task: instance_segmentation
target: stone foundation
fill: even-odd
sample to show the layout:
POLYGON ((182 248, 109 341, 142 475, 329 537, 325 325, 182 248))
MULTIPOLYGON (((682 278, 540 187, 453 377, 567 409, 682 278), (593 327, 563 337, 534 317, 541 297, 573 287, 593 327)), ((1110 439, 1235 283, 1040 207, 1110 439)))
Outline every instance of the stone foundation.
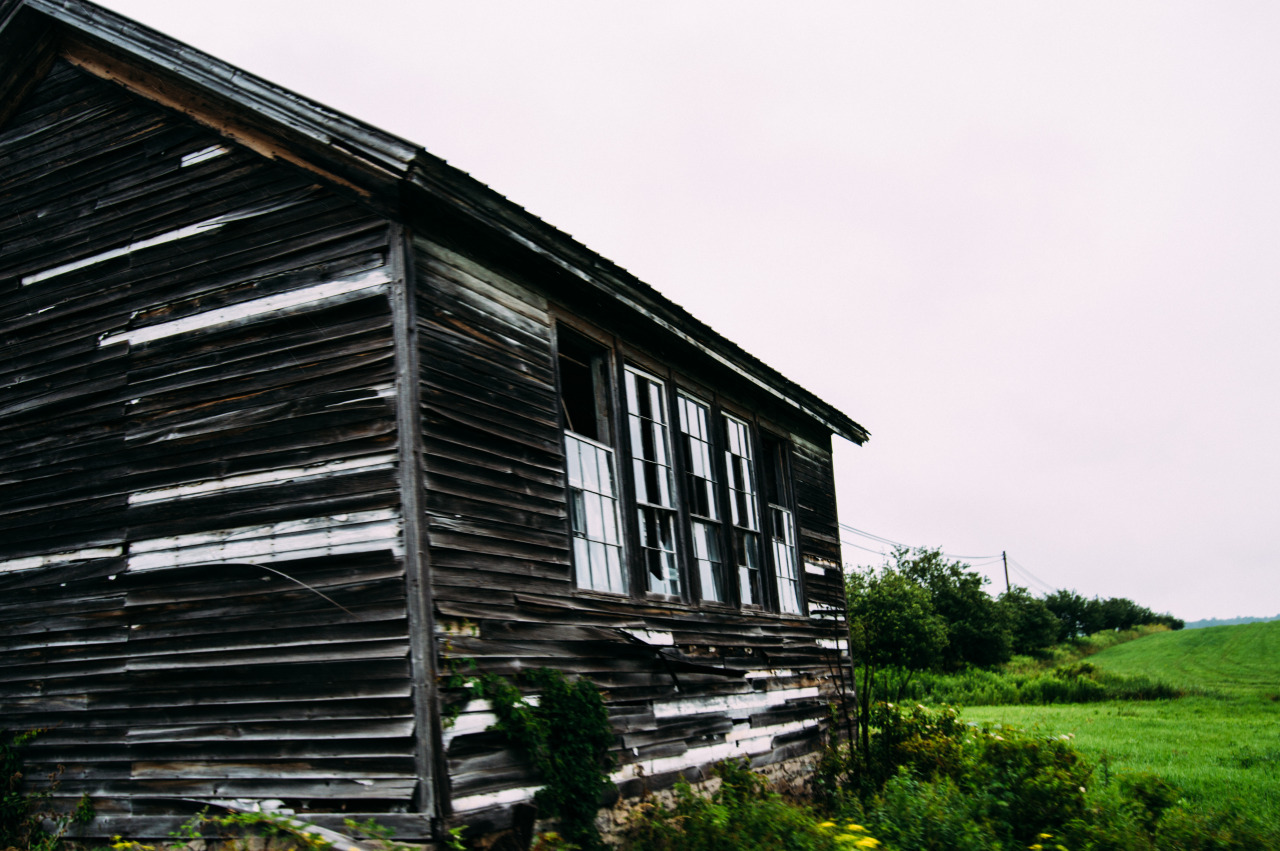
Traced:
MULTIPOLYGON (((766 778, 774 790, 789 798, 806 799, 811 796, 813 774, 819 758, 818 754, 810 753, 752 769, 766 778)), ((610 808, 601 810, 595 823, 607 844, 616 845, 622 838, 635 811, 646 806, 658 804, 669 806, 673 804, 676 796, 674 789, 669 787, 636 797, 622 797, 610 808)), ((694 791, 709 796, 719 789, 722 782, 718 777, 713 776, 691 784, 694 791)), ((536 826, 538 834, 553 827, 552 822, 540 823, 536 826)))

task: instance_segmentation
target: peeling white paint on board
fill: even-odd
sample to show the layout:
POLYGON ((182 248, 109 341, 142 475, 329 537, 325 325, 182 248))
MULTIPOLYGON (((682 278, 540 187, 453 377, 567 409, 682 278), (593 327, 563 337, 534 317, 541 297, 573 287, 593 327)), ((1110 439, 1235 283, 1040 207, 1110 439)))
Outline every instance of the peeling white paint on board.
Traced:
POLYGON ((819 638, 816 643, 821 648, 829 650, 837 650, 842 651, 847 649, 848 645, 847 640, 841 639, 835 639, 819 638))
POLYGON ((359 458, 346 459, 215 479, 210 479, 177 486, 140 491, 130 494, 128 504, 143 504, 189 498, 210 494, 276 484, 285 482, 292 483, 330 478, 351 473, 394 469, 397 457, 394 453, 387 453, 359 458))
POLYGON ((357 398, 347 399, 326 406, 326 408, 333 408, 345 405, 361 403, 368 401, 372 398, 394 398, 396 395, 396 388, 393 382, 371 386, 367 391, 373 396, 362 396, 357 398))
POLYGON ((811 607, 809 614, 810 619, 824 619, 828 618, 843 619, 845 612, 841 609, 833 608, 811 607))
POLYGON ((790 700, 817 698, 820 690, 816 687, 798 687, 732 695, 721 695, 654 702, 653 709, 656 718, 666 718, 714 712, 724 712, 733 717, 744 717, 751 712, 783 704, 790 700))
POLYGON ((775 679, 788 678, 796 676, 795 670, 789 669, 770 669, 766 670, 749 671, 745 674, 745 678, 749 680, 756 679, 775 679))
POLYGON ((25 276, 20 280, 23 286, 29 285, 126 255, 141 250, 217 230, 229 223, 259 216, 281 209, 282 205, 272 205, 238 211, 209 219, 92 255, 25 276))
POLYGON ((228 153, 229 149, 221 145, 213 145, 208 147, 183 155, 180 164, 182 168, 189 167, 210 160, 228 153))
POLYGON ((805 561, 805 572, 812 575, 825 576, 827 572, 825 568, 819 565, 805 561))
POLYGON ((171 321, 105 335, 98 343, 102 347, 124 342, 136 344, 194 331, 291 311, 327 306, 364 297, 386 289, 391 277, 384 267, 353 277, 349 277, 244 302, 171 321))
MULTIPOLYGON (((442 746, 446 752, 452 740, 459 736, 484 732, 497 723, 498 719, 489 700, 485 699, 474 699, 467 702, 449 727, 442 730, 442 746)), ((523 702, 536 707, 539 702, 539 695, 524 695, 523 702)))
POLYGON ((464 797, 453 800, 451 804, 453 812, 467 812, 497 806, 515 804, 531 800, 541 787, 520 787, 464 797))
POLYGON ((645 629, 635 629, 625 628, 620 630, 648 644, 658 646, 674 646, 675 642, 672 633, 665 631, 660 631, 645 629))
POLYGON ((201 563, 249 562, 264 563, 337 554, 388 549, 398 556, 403 555, 402 519, 395 509, 384 509, 183 535, 132 542, 129 546, 128 570, 137 571, 201 563))
POLYGON ((819 723, 815 718, 753 728, 748 723, 736 724, 723 743, 688 749, 683 754, 644 760, 624 766, 609 776, 616 783, 638 777, 681 770, 734 758, 765 753, 773 749, 773 741, 776 736, 814 727, 819 723))
POLYGON ((74 563, 75 562, 120 557, 123 553, 122 546, 111 546, 67 551, 0 561, 0 572, 15 571, 74 563))

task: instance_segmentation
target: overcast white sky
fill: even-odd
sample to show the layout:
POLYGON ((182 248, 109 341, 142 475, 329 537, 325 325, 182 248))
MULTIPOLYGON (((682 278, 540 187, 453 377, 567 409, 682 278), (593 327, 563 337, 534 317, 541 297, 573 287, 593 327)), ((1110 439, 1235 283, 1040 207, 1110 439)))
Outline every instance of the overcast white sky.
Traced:
MULTIPOLYGON (((1280 440, 1280 49, 1280 5, 1273 2, 676 2, 367 0, 362 2, 108 0, 104 5, 276 82, 423 145, 635 274, 870 429, 869 444, 836 448, 842 521, 889 539, 965 555, 1011 555, 1015 583, 1128 598, 1187 619, 1280 613, 1280 440)), ((846 562, 878 563, 874 554, 846 546, 846 562)))

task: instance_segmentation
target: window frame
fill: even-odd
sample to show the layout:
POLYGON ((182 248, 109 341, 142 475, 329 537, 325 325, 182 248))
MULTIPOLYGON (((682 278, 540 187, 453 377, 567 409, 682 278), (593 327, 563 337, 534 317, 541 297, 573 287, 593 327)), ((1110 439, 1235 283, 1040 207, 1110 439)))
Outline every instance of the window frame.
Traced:
POLYGON ((625 464, 626 500, 623 509, 632 546, 630 560, 633 592, 641 598, 689 603, 688 561, 682 534, 686 516, 681 484, 682 470, 677 467, 678 461, 671 437, 672 415, 671 397, 672 383, 668 378, 636 364, 630 358, 620 357, 617 364, 619 408, 617 414, 619 425, 617 429, 619 450, 630 463, 625 464), (649 590, 648 569, 642 554, 647 550, 641 538, 639 515, 641 506, 634 474, 637 457, 632 442, 631 417, 636 416, 627 405, 628 394, 625 388, 628 373, 658 384, 662 387, 661 397, 666 416, 666 450, 670 477, 669 486, 672 505, 668 507, 652 503, 644 503, 649 507, 671 512, 673 516, 672 540, 674 565, 678 586, 674 595, 649 590))
MULTIPOLYGON (((604 350, 610 387, 606 389, 612 442, 594 441, 613 452, 622 547, 620 555, 627 593, 618 593, 580 585, 573 544, 572 517, 567 518, 570 570, 575 594, 682 605, 713 610, 752 612, 787 618, 805 618, 808 609, 800 525, 795 503, 792 442, 785 432, 764 423, 758 415, 579 318, 554 311, 553 359, 557 400, 563 399, 560 353, 561 326, 604 350), (650 592, 640 535, 631 428, 626 386, 627 371, 660 384, 666 415, 667 452, 671 479, 672 512, 676 526, 673 537, 678 594, 650 592), (727 586, 724 601, 714 600, 705 594, 696 560, 693 523, 707 520, 691 513, 688 480, 690 459, 686 457, 681 402, 683 396, 706 408, 719 521, 715 521, 727 586), (754 508, 758 519, 757 550, 761 574, 759 603, 743 603, 729 494, 727 417, 742 423, 752 454, 755 481, 754 508), (791 515, 799 612, 783 611, 779 585, 781 569, 774 555, 771 507, 764 483, 766 442, 775 442, 785 457, 785 508, 791 515)), ((557 410, 564 452, 565 411, 557 410)), ((572 508, 566 456, 566 510, 572 508)))
POLYGON ((771 471, 761 467, 766 476, 774 477, 779 498, 778 502, 771 502, 768 485, 761 488, 761 500, 765 508, 767 520, 764 534, 768 541, 769 558, 773 561, 770 579, 773 589, 775 610, 780 614, 807 618, 809 610, 799 523, 795 492, 795 479, 793 469, 794 444, 792 440, 772 429, 760 427, 757 433, 763 456, 768 453, 770 445, 778 451, 777 468, 771 471), (782 587, 782 566, 777 563, 774 544, 773 511, 775 506, 787 512, 790 521, 791 545, 794 560, 796 600, 798 611, 788 611, 783 608, 782 587))
POLYGON ((618 412, 621 408, 616 375, 619 360, 615 339, 599 330, 567 316, 554 315, 552 326, 552 364, 561 450, 564 454, 563 469, 565 480, 566 537, 570 568, 570 576, 575 594, 602 597, 613 600, 632 598, 634 593, 626 510, 628 483, 624 477, 625 471, 620 461, 618 412), (608 449, 613 455, 613 470, 617 492, 617 517, 621 546, 620 557, 624 590, 617 592, 584 585, 580 582, 579 567, 574 558, 574 533, 572 519, 573 496, 570 481, 565 435, 570 433, 608 449), (609 441, 599 441, 569 430, 563 403, 563 377, 560 365, 562 328, 596 346, 602 351, 605 358, 603 373, 608 379, 608 387, 604 388, 608 415, 609 441))
MULTIPOLYGON (((682 493, 681 507, 684 517, 681 530, 687 540, 688 558, 685 565, 689 580, 690 595, 698 605, 735 610, 740 608, 740 597, 737 583, 732 573, 733 555, 730 537, 726 533, 725 474, 723 460, 723 439, 721 430, 716 427, 719 410, 715 403, 677 383, 674 392, 680 418, 677 423, 678 434, 684 436, 683 408, 678 405, 682 397, 706 409, 710 468, 713 475, 713 497, 717 517, 711 521, 693 513, 688 493, 682 493), (724 585, 724 599, 717 600, 708 596, 702 582, 694 540, 694 522, 703 523, 714 523, 716 539, 720 551, 724 585)), ((682 470, 681 481, 686 488, 691 474, 690 459, 686 457, 684 442, 680 441, 677 454, 682 470)))

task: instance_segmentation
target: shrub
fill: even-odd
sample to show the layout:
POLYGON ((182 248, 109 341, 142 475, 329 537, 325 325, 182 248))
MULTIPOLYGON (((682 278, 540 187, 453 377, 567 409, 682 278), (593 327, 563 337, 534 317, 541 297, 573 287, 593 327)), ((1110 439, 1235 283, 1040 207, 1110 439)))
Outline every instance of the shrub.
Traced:
POLYGON ((1086 788, 1093 769, 1064 738, 1037 737, 1012 729, 997 732, 989 730, 974 738, 972 752, 966 760, 960 781, 963 787, 986 799, 984 808, 986 818, 998 826, 998 833, 1016 841, 1031 844, 1040 833, 1055 832, 1068 822, 1084 815, 1086 788))
POLYGON ((1164 813, 1156 827, 1155 846, 1162 851, 1251 851, 1278 847, 1280 835, 1257 825, 1238 812, 1194 812, 1180 806, 1174 806, 1164 813))
POLYGON ((769 788, 765 778, 749 770, 744 762, 726 761, 716 767, 715 772, 722 782, 720 788, 708 796, 697 794, 684 780, 676 785, 674 805, 645 804, 635 813, 623 847, 632 851, 775 851, 782 848, 791 851, 835 851, 839 849, 875 849, 881 844, 857 823, 823 820, 807 808, 788 802, 769 788))
POLYGON ((517 688, 498 676, 488 676, 480 680, 484 694, 491 700, 499 720, 495 727, 524 751, 545 783, 535 799, 545 814, 559 817, 564 840, 590 851, 603 846, 594 820, 602 797, 612 787, 608 773, 610 762, 608 751, 615 741, 607 709, 595 684, 584 678, 571 682, 559 671, 542 668, 526 674, 542 692, 537 706, 525 701, 517 688))
POLYGON ((875 831, 892 847, 915 849, 919 851, 984 851, 998 846, 998 839, 989 826, 980 820, 974 797, 963 791, 951 780, 945 777, 933 782, 921 782, 905 769, 886 784, 873 809, 875 831))

